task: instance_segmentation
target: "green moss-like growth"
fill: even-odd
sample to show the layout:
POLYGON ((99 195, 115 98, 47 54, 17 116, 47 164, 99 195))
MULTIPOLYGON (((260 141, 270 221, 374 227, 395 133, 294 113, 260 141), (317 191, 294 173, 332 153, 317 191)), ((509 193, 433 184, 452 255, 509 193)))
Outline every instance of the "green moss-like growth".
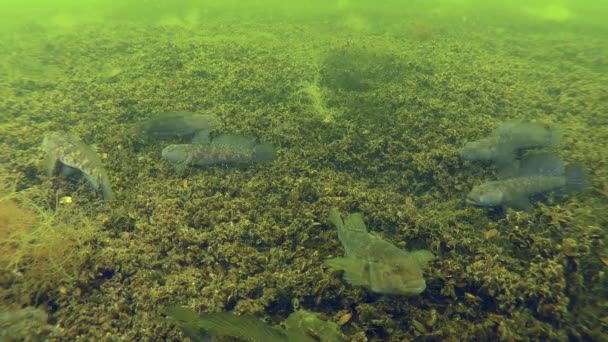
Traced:
POLYGON ((579 15, 557 27, 550 23, 495 13, 516 13, 518 9, 498 10, 496 3, 474 8, 427 2, 419 8, 396 6, 390 11, 356 2, 307 8, 282 6, 258 8, 238 3, 251 11, 234 13, 214 3, 202 11, 182 8, 148 16, 145 22, 117 22, 96 11, 97 22, 72 17, 72 28, 54 22, 18 20, 23 30, 4 30, 0 58, 0 161, 18 197, 8 202, 43 224, 26 226, 25 242, 10 240, 1 247, 21 251, 2 272, 2 305, 48 307, 49 320, 60 327, 54 334, 58 340, 180 340, 185 337, 162 315, 162 308, 178 301, 198 312, 230 312, 253 315, 277 327, 298 306, 319 314, 326 322, 339 322, 347 339, 356 340, 492 340, 596 340, 606 334, 605 285, 608 202, 607 139, 604 56, 608 55, 604 24, 583 23, 588 10, 571 6, 579 15), (508 119, 552 123, 565 127, 564 141, 555 151, 567 163, 582 163, 589 171, 591 191, 536 206, 531 213, 491 211, 467 207, 463 198, 474 185, 496 176, 490 165, 461 159, 464 142, 480 139, 508 119), (328 273, 322 262, 342 255, 336 231, 325 219, 334 205, 342 212, 363 212, 368 230, 406 250, 429 249, 436 257, 424 275, 428 287, 418 297, 381 299, 328 273), (161 157, 161 150, 172 141, 141 141, 130 129, 153 113, 165 111, 207 112, 218 117, 218 132, 255 137, 279 148, 274 163, 231 169, 218 165, 179 175, 161 157), (68 128, 98 151, 116 194, 116 201, 104 204, 84 182, 44 177, 40 136, 68 128))

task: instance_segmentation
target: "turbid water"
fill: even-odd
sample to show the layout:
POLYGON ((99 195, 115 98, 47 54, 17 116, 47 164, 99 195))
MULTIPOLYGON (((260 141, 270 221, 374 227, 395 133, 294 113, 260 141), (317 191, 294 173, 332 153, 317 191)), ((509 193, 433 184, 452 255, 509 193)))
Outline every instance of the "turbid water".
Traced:
POLYGON ((223 1, 123 1, 118 5, 103 1, 30 1, 0 5, 0 302, 0 339, 171 341, 229 335, 248 341, 267 335, 280 340, 362 341, 451 340, 457 341, 604 340, 608 333, 608 170, 608 39, 607 10, 602 1, 429 1, 223 1), (508 121, 560 129, 560 141, 510 151, 513 164, 534 153, 550 153, 553 159, 584 169, 583 190, 566 194, 554 191, 529 200, 526 210, 506 206, 476 207, 466 197, 475 186, 503 177, 494 161, 462 158, 464 144, 497 135, 508 121), (417 291, 383 293, 382 279, 399 279, 406 271, 387 257, 346 250, 328 216, 333 207, 343 217, 358 211, 365 221, 359 235, 391 247, 392 256, 423 251, 434 259, 416 266, 417 291), (202 155, 228 136, 248 144, 224 144, 220 163, 196 163, 186 154, 179 171, 160 154, 170 144, 189 144, 202 155), (331 271, 327 260, 366 258, 356 272, 331 271), (55 132, 66 143, 51 150, 42 148, 43 137, 55 132), (106 197, 86 172, 106 175, 101 185, 114 193, 106 197), (267 146, 273 157, 258 163, 254 146, 267 146), (214 117, 213 125, 194 125, 184 118, 214 117), (158 121, 159 113, 179 113, 180 122, 158 121), (141 134, 152 122, 159 135, 141 134))

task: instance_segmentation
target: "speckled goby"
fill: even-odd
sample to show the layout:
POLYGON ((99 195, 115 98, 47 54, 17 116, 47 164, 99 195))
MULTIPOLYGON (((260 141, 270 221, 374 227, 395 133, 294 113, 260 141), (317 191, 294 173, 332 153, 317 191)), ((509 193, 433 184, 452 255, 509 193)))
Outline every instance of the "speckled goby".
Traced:
POLYGON ((109 200, 113 198, 113 192, 105 169, 97 153, 94 151, 79 138, 71 133, 63 133, 53 132, 45 135, 42 144, 42 148, 47 152, 47 172, 49 176, 53 176, 56 172, 62 175, 67 175, 77 171, 81 173, 89 182, 95 190, 101 190, 103 194, 104 199, 109 200))
POLYGON ((234 165, 256 163, 266 163, 270 162, 275 158, 276 150, 272 145, 264 143, 260 144, 256 143, 254 139, 248 137, 226 134, 217 137, 207 144, 173 144, 164 148, 162 152, 162 157, 174 165, 175 169, 179 172, 183 172, 188 166, 206 166, 219 164, 234 165))
POLYGON ((486 182, 474 187, 465 199, 468 204, 484 207, 496 207, 511 208, 515 210, 531 211, 534 197, 551 193, 564 194, 582 191, 586 186, 586 178, 584 169, 580 164, 566 165, 558 156, 547 153, 525 156, 512 178, 486 182))
POLYGON ((338 231, 338 237, 345 250, 345 256, 329 259, 324 263, 333 271, 344 271, 344 279, 352 285, 364 287, 375 293, 399 295, 417 295, 424 291, 426 284, 423 274, 422 269, 433 257, 432 253, 427 250, 408 251, 400 249, 390 242, 369 233, 360 213, 349 214, 344 220, 335 207, 330 212, 329 219, 336 227, 338 231))
POLYGON ((153 114, 151 118, 141 123, 139 128, 149 137, 159 139, 164 139, 174 137, 185 138, 190 138, 194 137, 194 141, 208 139, 209 131, 217 125, 218 119, 215 115, 209 114, 203 114, 181 111, 169 111, 167 112, 161 112, 153 114))
POLYGON ((531 149, 544 148, 558 145, 561 141, 563 137, 563 130, 558 128, 539 123, 514 121, 508 121, 499 125, 488 137, 466 143, 463 149, 462 157, 468 160, 487 160, 495 162, 503 175, 510 175, 512 171, 517 170, 517 163, 518 153, 523 150, 531 149))

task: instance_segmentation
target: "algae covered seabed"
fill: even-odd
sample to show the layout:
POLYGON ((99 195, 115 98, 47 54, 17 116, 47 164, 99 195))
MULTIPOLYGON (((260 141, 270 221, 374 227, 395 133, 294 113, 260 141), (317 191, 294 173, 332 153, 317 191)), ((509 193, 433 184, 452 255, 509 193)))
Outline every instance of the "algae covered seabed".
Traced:
POLYGON ((608 330, 608 236, 608 185, 606 163, 608 147, 608 33, 582 21, 545 21, 534 17, 515 22, 506 18, 483 19, 481 15, 450 17, 444 12, 396 17, 370 11, 338 15, 225 18, 212 13, 170 19, 152 18, 144 24, 126 20, 49 26, 29 22, 2 36, 0 50, 0 164, 4 186, 0 211, 0 305, 7 310, 36 307, 49 315, 37 333, 61 340, 177 340, 185 337, 163 315, 164 306, 180 304, 201 312, 229 311, 252 314, 278 326, 297 307, 313 311, 326 320, 338 322, 349 340, 529 340, 604 339, 608 330), (464 161, 460 156, 464 142, 487 136, 498 123, 514 118, 557 125, 565 129, 565 140, 555 150, 566 162, 583 164, 588 171, 589 189, 583 193, 538 204, 532 213, 481 209, 465 205, 464 196, 473 186, 496 176, 491 164, 464 161), (428 248, 437 256, 426 269, 427 290, 415 297, 381 296, 350 285, 323 265, 324 260, 344 254, 327 214, 333 206, 343 213, 362 212, 370 230, 406 249, 428 248), (215 113, 221 120, 217 131, 253 136, 278 147, 278 158, 271 164, 232 168, 219 166, 196 169, 180 176, 159 154, 168 142, 144 139, 135 125, 154 113, 169 110, 215 113), (46 177, 40 143, 45 132, 67 130, 77 134, 100 153, 115 191, 115 200, 105 201, 82 180, 46 177), (5 224, 19 214, 19 223, 5 224))

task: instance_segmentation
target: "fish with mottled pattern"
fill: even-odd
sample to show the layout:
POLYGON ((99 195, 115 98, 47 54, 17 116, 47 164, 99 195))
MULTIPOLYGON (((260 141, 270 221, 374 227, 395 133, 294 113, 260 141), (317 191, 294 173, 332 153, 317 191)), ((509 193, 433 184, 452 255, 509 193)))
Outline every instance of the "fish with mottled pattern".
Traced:
POLYGON ((59 173, 63 175, 67 175, 79 170, 93 187, 96 190, 101 189, 104 199, 109 200, 113 198, 113 192, 105 169, 97 153, 76 136, 69 133, 49 133, 43 138, 42 147, 47 152, 47 171, 50 177, 54 174, 55 170, 59 169, 59 173))
POLYGON ((576 164, 566 166, 564 162, 553 154, 544 153, 535 155, 526 156, 521 162, 514 177, 495 181, 491 181, 475 186, 467 196, 466 202, 472 205, 484 207, 502 207, 528 211, 532 209, 533 198, 539 195, 545 195, 553 192, 559 194, 570 193, 583 190, 586 184, 584 171, 581 165, 576 164))
POLYGON ((468 160, 487 160, 496 162, 502 173, 509 175, 517 163, 518 152, 526 149, 550 147, 559 144, 563 138, 563 134, 562 130, 539 123, 511 121, 500 124, 496 130, 488 137, 478 140, 466 143, 463 150, 463 157, 468 160))
POLYGON ((179 172, 183 171, 189 166, 206 166, 220 164, 234 165, 243 164, 271 162, 274 158, 276 153, 275 148, 269 144, 257 144, 254 139, 242 136, 225 134, 217 137, 207 144, 173 144, 164 148, 162 152, 162 157, 174 165, 175 169, 179 172))
POLYGON ((154 138, 169 138, 176 137, 181 138, 194 136, 195 140, 201 139, 202 140, 207 139, 210 130, 216 126, 218 121, 217 116, 210 114, 203 114, 181 111, 157 112, 149 119, 140 124, 140 129, 148 136, 154 138))
POLYGON ((339 239, 345 250, 345 257, 339 257, 328 260, 325 264, 333 271, 344 271, 344 279, 353 286, 362 286, 376 293, 402 295, 418 295, 426 288, 426 283, 421 269, 434 257, 429 250, 420 250, 411 252, 400 249, 391 243, 369 233, 360 213, 349 214, 344 220, 335 208, 330 211, 329 220, 337 227, 339 239))

